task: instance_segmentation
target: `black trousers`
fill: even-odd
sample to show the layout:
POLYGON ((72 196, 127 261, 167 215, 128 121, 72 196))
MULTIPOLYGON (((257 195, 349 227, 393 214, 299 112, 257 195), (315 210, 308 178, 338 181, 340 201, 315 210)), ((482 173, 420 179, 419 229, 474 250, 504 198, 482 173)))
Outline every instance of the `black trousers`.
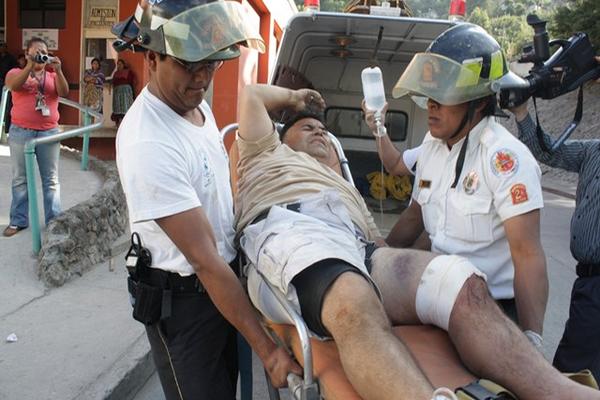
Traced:
POLYGON ((235 400, 238 370, 236 331, 222 316, 209 298, 208 293, 196 293, 173 294, 171 316, 145 328, 150 343, 153 357, 165 395, 167 400, 235 400))
POLYGON ((553 365, 562 372, 574 372, 584 369, 590 369, 596 380, 600 382, 600 276, 592 277, 578 277, 574 283, 571 296, 569 315, 562 338, 555 354, 553 365))

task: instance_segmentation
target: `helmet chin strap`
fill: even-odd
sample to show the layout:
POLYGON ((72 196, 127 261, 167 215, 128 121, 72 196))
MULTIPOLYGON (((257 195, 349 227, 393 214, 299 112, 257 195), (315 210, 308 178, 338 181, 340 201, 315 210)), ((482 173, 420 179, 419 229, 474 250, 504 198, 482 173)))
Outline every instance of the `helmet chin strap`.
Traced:
MULTIPOLYGON (((461 147, 455 167, 455 178, 451 188, 456 188, 458 182, 464 165, 464 161, 466 156, 466 152, 467 148, 470 128, 465 137, 465 139, 461 147)), ((450 138, 450 139, 454 138, 459 135, 464 128, 468 123, 470 124, 474 116, 477 105, 477 101, 470 101, 469 104, 468 109, 463 118, 460 125, 455 132, 450 138)))
POLYGON ((469 104, 467 112, 465 113, 463 118, 459 126, 455 131, 450 137, 450 139, 453 139, 460 134, 463 129, 467 124, 468 123, 470 123, 474 116, 476 107, 477 105, 475 100, 469 102, 469 104))

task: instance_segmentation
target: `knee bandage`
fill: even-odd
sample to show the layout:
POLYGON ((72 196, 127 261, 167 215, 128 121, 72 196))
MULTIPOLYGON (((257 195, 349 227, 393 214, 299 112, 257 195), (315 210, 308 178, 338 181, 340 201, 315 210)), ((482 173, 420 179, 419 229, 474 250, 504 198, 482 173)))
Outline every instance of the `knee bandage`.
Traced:
POLYGON ((485 281, 486 276, 476 268, 465 258, 459 256, 447 255, 441 255, 434 258, 428 265, 422 275, 416 294, 416 311, 419 318, 422 323, 435 325, 447 331, 449 325, 450 315, 455 302, 465 282, 470 276, 475 275, 482 277, 485 281))

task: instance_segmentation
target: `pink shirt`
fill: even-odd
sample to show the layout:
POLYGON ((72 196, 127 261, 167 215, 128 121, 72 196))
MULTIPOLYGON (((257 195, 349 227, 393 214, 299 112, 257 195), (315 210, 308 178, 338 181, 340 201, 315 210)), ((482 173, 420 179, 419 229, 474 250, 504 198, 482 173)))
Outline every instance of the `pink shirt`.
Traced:
MULTIPOLYGON (((41 111, 35 110, 36 104, 36 97, 40 83, 36 78, 29 76, 20 89, 11 91, 13 105, 11 115, 12 123, 23 128, 35 130, 48 130, 57 127, 59 118, 58 105, 58 96, 55 83, 56 72, 46 71, 45 75, 43 92, 47 106, 50 111, 50 115, 46 117, 42 115, 41 111)), ((21 69, 15 68, 7 72, 7 77, 20 73, 21 69)))

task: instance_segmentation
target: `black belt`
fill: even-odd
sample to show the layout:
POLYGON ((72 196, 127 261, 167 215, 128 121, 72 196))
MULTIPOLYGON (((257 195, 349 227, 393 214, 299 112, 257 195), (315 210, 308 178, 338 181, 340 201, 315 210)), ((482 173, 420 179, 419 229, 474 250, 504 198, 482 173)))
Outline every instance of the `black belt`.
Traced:
MULTIPOLYGON (((270 207, 261 212, 257 217, 255 217, 249 225, 251 225, 259 222, 265 219, 268 215, 270 211, 270 207)), ((299 212, 300 212, 300 209, 301 203, 295 202, 297 203, 290 203, 286 205, 281 205, 281 207, 285 208, 292 211, 299 212)))
POLYGON ((195 274, 187 276, 182 276, 178 273, 170 272, 154 268, 150 268, 141 280, 146 283, 152 286, 171 290, 173 294, 190 293, 205 293, 206 291, 201 282, 200 282, 195 274))
MULTIPOLYGON (((140 280, 145 283, 152 286, 170 290, 174 293, 180 294, 183 293, 205 293, 206 290, 195 274, 187 276, 181 276, 180 274, 155 268, 148 268, 144 275, 140 280)), ((238 276, 238 267, 239 259, 237 255, 234 260, 229 263, 229 265, 238 276)))
POLYGON ((578 263, 576 267, 576 273, 578 277, 582 277, 583 278, 587 277, 600 276, 600 264, 588 264, 578 263))

